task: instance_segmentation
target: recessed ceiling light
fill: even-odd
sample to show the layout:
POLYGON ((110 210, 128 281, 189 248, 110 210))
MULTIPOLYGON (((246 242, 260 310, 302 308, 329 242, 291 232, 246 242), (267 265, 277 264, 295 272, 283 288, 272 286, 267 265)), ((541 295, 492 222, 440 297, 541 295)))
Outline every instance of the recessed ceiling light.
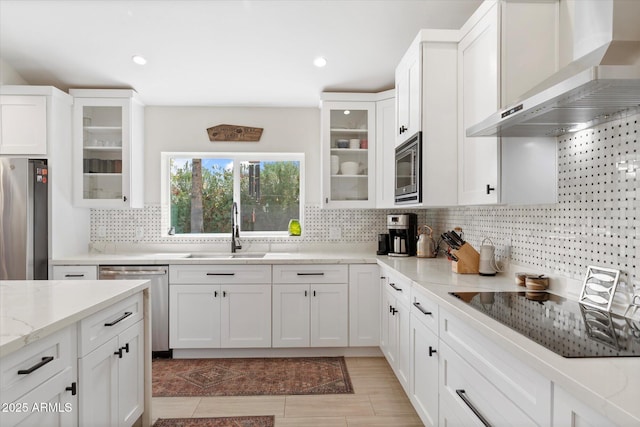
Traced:
POLYGON ((348 115, 350 114, 350 110, 345 110, 343 111, 344 115, 348 115))
POLYGON ((327 65, 327 60, 323 57, 318 57, 314 59, 313 63, 316 67, 321 68, 327 65))
POLYGON ((135 55, 131 58, 133 62, 139 65, 145 65, 147 62, 146 58, 140 55, 135 55))

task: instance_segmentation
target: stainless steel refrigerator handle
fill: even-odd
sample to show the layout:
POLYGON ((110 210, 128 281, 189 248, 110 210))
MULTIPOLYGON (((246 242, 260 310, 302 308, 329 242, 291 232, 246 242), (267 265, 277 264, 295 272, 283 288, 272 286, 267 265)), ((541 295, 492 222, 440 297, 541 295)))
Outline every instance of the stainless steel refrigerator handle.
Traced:
POLYGON ((165 271, 143 270, 137 271, 133 271, 111 270, 100 270, 100 275, 120 275, 124 276, 131 275, 137 276, 138 275, 165 275, 168 273, 165 271))

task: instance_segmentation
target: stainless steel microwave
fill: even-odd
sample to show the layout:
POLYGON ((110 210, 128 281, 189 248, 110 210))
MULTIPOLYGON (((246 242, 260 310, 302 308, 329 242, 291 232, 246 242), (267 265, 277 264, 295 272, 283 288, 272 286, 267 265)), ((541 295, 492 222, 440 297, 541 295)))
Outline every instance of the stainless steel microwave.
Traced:
POLYGON ((395 204, 397 205, 421 203, 422 199, 422 173, 421 132, 418 132, 396 148, 395 153, 395 204))

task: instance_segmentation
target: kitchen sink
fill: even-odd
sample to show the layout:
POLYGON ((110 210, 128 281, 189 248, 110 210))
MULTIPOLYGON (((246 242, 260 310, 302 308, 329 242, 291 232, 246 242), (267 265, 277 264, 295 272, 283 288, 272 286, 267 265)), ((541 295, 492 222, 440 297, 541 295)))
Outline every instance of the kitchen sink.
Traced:
POLYGON ((257 259, 264 258, 267 253, 235 253, 231 254, 221 253, 191 253, 188 258, 216 259, 246 259, 250 258, 253 259, 257 259))

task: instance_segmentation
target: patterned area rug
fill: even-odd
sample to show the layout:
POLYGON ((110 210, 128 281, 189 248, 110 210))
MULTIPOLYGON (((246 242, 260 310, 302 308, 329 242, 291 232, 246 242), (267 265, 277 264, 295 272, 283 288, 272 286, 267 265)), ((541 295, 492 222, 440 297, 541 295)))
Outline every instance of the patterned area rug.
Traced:
POLYGON ((243 416, 241 417, 229 417, 207 418, 194 418, 158 419, 153 425, 153 427, 274 427, 274 416, 243 416))
POLYGON ((343 357, 313 357, 311 358, 244 358, 222 359, 154 359, 152 366, 152 382, 153 396, 158 397, 223 396, 284 395, 327 394, 354 393, 343 357))

